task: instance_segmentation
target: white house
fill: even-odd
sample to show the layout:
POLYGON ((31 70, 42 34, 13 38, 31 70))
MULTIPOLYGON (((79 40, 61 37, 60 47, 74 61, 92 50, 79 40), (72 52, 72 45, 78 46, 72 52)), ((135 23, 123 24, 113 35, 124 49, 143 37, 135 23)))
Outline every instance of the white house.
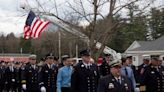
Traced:
POLYGON ((153 41, 134 41, 125 52, 125 55, 129 55, 133 56, 134 64, 134 65, 138 65, 142 64, 142 61, 145 56, 150 57, 158 57, 164 61, 164 36, 161 37, 153 41))

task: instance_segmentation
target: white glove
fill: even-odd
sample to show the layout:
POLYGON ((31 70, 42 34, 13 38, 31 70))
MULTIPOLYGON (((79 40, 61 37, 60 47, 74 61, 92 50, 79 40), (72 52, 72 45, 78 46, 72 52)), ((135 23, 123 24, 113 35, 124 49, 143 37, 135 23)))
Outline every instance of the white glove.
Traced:
POLYGON ((12 79, 12 82, 15 82, 15 79, 12 79))
POLYGON ((135 88, 135 92, 140 92, 140 89, 139 88, 135 88))
POLYGON ((23 84, 22 87, 23 90, 26 90, 26 84, 23 84))
POLYGON ((40 89, 41 92, 46 92, 46 89, 43 85, 40 89))

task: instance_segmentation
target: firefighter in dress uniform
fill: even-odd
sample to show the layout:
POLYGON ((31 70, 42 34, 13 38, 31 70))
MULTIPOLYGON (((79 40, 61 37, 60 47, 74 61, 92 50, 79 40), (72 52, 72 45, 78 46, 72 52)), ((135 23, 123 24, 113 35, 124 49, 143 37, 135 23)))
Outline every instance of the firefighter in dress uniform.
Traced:
POLYGON ((21 67, 20 62, 16 62, 18 61, 14 62, 15 63, 14 70, 14 74, 15 84, 14 82, 13 88, 15 92, 22 92, 21 89, 21 70, 20 65, 21 67))
POLYGON ((9 62, 8 65, 10 65, 6 68, 5 73, 6 77, 5 75, 6 79, 6 81, 7 85, 6 83, 7 92, 11 91, 12 92, 16 92, 15 88, 14 88, 16 81, 16 80, 15 76, 16 78, 15 74, 16 70, 15 72, 14 62, 9 62))
POLYGON ((58 64, 53 62, 57 62, 58 59, 55 57, 54 56, 52 53, 50 53, 46 55, 45 65, 42 66, 40 73, 40 81, 39 86, 40 84, 41 89, 45 89, 46 91, 47 92, 56 92, 56 83, 58 70, 58 66, 54 64, 58 64))
POLYGON ((101 78, 100 78, 98 87, 98 91, 96 92, 131 92, 131 84, 128 78, 124 76, 121 76, 121 70, 120 72, 121 67, 121 63, 120 60, 115 60, 109 63, 110 67, 110 72, 112 73, 108 75, 101 78))
POLYGON ((105 76, 109 74, 110 74, 110 67, 108 63, 111 62, 111 61, 113 58, 111 54, 105 54, 105 57, 103 61, 101 66, 100 67, 100 74, 101 76, 105 76))
POLYGON ((141 83, 143 80, 143 74, 146 68, 149 64, 150 59, 145 57, 143 60, 143 63, 142 64, 138 66, 137 73, 137 78, 136 82, 138 83, 138 87, 140 87, 141 83))
POLYGON ((5 75, 5 68, 6 70, 5 66, 5 62, 4 61, 0 61, 0 92, 3 92, 5 85, 5 78, 6 80, 5 75))
POLYGON ((97 90, 98 80, 100 76, 98 72, 98 66, 90 61, 91 59, 91 58, 89 50, 84 50, 80 52, 81 58, 82 58, 82 62, 79 62, 74 68, 73 73, 71 77, 71 92, 97 92, 97 90))
POLYGON ((36 55, 30 55, 29 58, 29 65, 28 63, 25 67, 25 70, 23 71, 22 82, 22 88, 27 92, 40 92, 39 83, 39 68, 36 64, 36 55))
POLYGON ((164 70, 160 70, 159 67, 158 58, 152 58, 151 60, 151 64, 147 66, 143 74, 143 82, 142 80, 140 89, 141 91, 150 92, 164 92, 164 70))

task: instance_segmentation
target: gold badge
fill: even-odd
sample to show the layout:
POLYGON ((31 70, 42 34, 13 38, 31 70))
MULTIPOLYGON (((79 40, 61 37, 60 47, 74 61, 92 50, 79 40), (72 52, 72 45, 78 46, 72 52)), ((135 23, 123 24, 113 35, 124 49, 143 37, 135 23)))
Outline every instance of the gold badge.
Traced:
POLYGON ((113 83, 109 83, 108 89, 109 88, 110 89, 114 88, 114 84, 113 83))

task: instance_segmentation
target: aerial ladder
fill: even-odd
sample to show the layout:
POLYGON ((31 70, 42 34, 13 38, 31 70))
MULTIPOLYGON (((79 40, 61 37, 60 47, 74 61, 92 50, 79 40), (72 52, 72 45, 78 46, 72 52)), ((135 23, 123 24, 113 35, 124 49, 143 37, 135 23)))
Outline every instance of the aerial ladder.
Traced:
MULTIPOLYGON (((83 33, 79 31, 73 27, 71 26, 67 23, 61 19, 56 16, 52 15, 54 14, 47 13, 43 13, 42 16, 43 17, 51 21, 52 24, 57 26, 57 27, 61 28, 66 31, 80 38, 85 42, 86 42, 89 47, 89 41, 90 43, 89 37, 83 33)), ((108 53, 112 55, 114 59, 121 59, 121 54, 116 52, 116 51, 112 49, 107 46, 106 45, 103 51, 106 55, 108 53)), ((23 1, 20 7, 23 9, 27 10, 31 10, 23 1)), ((96 41, 94 42, 98 42, 96 44, 97 47, 98 45, 98 48, 101 48, 102 43, 96 41)), ((78 52, 76 52, 76 57, 78 57, 78 52)), ((59 57, 60 59, 60 54, 62 53, 59 53, 59 57)))

